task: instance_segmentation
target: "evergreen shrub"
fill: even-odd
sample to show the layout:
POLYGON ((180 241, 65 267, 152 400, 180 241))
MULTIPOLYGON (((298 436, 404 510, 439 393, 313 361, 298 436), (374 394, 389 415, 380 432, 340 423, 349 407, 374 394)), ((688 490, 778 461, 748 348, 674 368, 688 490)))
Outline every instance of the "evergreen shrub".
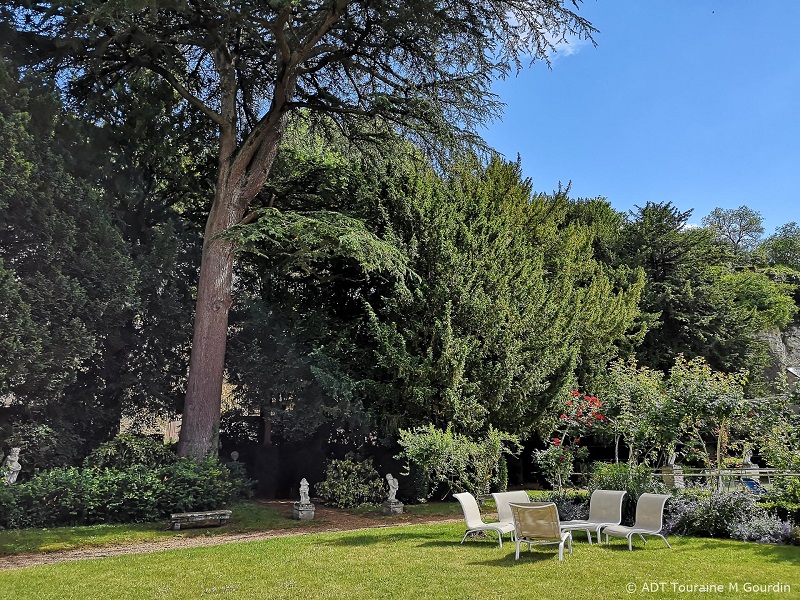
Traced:
POLYGON ((152 521, 168 517, 170 513, 215 509, 246 496, 249 491, 249 482, 239 473, 233 473, 215 458, 208 458, 198 464, 186 457, 156 468, 140 464, 124 468, 57 467, 46 471, 37 471, 28 481, 1 488, 0 493, 0 528, 48 527, 102 523, 119 523, 152 521))
POLYGON ((368 504, 377 504, 387 496, 387 487, 377 471, 372 464, 372 458, 359 462, 349 455, 342 460, 332 459, 327 466, 325 480, 315 485, 315 492, 326 504, 342 508, 352 508, 368 504))

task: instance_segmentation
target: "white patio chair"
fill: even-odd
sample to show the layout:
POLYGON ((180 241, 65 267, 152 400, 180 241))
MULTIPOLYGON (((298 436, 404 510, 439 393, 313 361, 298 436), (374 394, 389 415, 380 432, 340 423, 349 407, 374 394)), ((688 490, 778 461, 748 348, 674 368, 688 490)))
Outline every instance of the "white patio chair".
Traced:
POLYGON ((504 523, 511 523, 513 526, 513 515, 510 507, 510 503, 529 503, 530 499, 526 491, 522 490, 512 491, 492 493, 497 509, 498 521, 504 523))
POLYGON ((632 538, 634 534, 639 535, 646 544, 645 535, 654 535, 661 538, 670 549, 671 547, 665 537, 661 532, 663 525, 663 517, 664 505, 671 495, 643 493, 638 499, 636 509, 635 524, 631 527, 616 525, 603 528, 602 532, 606 537, 606 544, 609 544, 609 536, 627 538, 629 550, 632 550, 632 538))
POLYGON ((500 548, 503 544, 502 536, 506 533, 511 533, 515 530, 513 523, 486 523, 482 520, 479 507, 476 500, 472 494, 465 492, 452 495, 459 501, 463 511, 467 529, 461 541, 462 545, 468 534, 480 531, 496 531, 498 535, 500 548))
POLYGON ((530 551, 532 545, 558 544, 559 552, 559 561, 563 561, 564 543, 568 542, 569 553, 572 554, 572 539, 571 532, 561 528, 557 508, 554 503, 538 503, 516 504, 512 503, 510 506, 514 520, 516 549, 515 560, 519 560, 521 543, 527 543, 530 551))
POLYGON ((592 545, 592 531, 596 532, 598 544, 600 542, 601 528, 620 524, 622 519, 622 507, 623 499, 627 492, 614 490, 602 490, 598 489, 593 491, 590 499, 588 519, 582 520, 561 521, 561 527, 570 531, 581 530, 586 531, 589 544, 592 545))

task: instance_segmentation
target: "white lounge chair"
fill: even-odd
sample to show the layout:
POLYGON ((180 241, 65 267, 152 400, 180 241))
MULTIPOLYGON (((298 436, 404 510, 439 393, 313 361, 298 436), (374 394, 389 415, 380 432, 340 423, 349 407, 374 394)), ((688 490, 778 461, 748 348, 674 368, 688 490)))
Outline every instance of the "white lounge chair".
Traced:
POLYGON ((593 491, 590 499, 588 519, 584 520, 561 521, 561 528, 572 531, 579 530, 586 531, 589 544, 592 545, 592 531, 596 532, 597 540, 600 544, 601 528, 620 524, 622 519, 622 508, 623 498, 627 492, 614 490, 602 490, 598 489, 593 491))
POLYGON ((506 522, 486 523, 482 520, 479 508, 477 502, 472 494, 466 492, 452 495, 460 502, 463 511, 467 529, 461 541, 462 545, 468 534, 480 531, 496 531, 498 534, 500 548, 503 544, 502 537, 505 533, 513 533, 515 524, 506 522))
POLYGON ((500 522, 513 524, 513 515, 510 507, 510 503, 530 503, 530 499, 526 491, 522 490, 512 491, 493 493, 492 496, 496 504, 498 517, 498 521, 500 522))
POLYGON ((558 544, 559 550, 559 561, 563 561, 564 543, 568 542, 569 552, 572 553, 572 539, 571 532, 561 528, 557 508, 554 503, 538 503, 512 504, 510 505, 514 519, 516 548, 515 560, 519 560, 521 543, 527 543, 530 551, 532 545, 553 544, 558 544))
POLYGON ((671 495, 643 493, 638 499, 636 509, 635 524, 631 527, 616 525, 603 528, 602 532, 606 537, 606 544, 609 544, 609 536, 627 538, 629 550, 632 550, 632 538, 634 534, 639 535, 646 544, 645 535, 654 535, 660 537, 670 549, 671 547, 665 537, 661 532, 663 525, 663 515, 664 505, 671 495))

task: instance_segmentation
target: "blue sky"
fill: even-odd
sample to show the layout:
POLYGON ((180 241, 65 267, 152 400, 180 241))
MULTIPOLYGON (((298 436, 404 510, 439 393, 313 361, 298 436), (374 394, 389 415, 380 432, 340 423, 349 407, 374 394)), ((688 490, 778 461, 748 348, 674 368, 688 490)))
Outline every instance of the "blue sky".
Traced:
POLYGON ((715 207, 734 208, 744 204, 762 213, 767 236, 779 225, 800 219, 800 64, 796 28, 800 18, 800 0, 585 0, 579 12, 601 31, 595 36, 598 46, 576 42, 553 56, 551 71, 541 62, 493 86, 506 107, 502 120, 491 124, 483 134, 489 144, 512 160, 520 153, 523 169, 538 191, 549 191, 571 180, 573 197, 606 197, 616 209, 625 211, 649 201, 670 201, 681 210, 695 209, 690 222, 697 223, 715 207))

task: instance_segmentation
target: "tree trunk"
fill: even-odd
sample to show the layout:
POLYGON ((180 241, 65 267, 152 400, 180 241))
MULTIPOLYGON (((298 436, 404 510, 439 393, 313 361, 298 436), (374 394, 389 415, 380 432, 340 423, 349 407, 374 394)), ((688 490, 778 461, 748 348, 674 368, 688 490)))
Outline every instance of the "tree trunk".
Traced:
POLYGON ((219 188, 206 226, 197 292, 197 298, 189 377, 178 449, 179 456, 189 456, 199 459, 217 452, 222 389, 224 370, 229 311, 231 304, 231 290, 234 261, 234 248, 232 242, 215 237, 241 220, 245 208, 229 190, 219 188))
POLYGON ((218 453, 219 427, 229 312, 232 302, 231 294, 235 254, 234 242, 217 237, 241 221, 250 203, 263 186, 273 165, 286 124, 286 115, 280 115, 261 141, 253 145, 254 151, 245 155, 241 150, 236 154, 235 130, 223 131, 220 137, 220 164, 214 201, 206 224, 197 293, 197 299, 187 392, 183 410, 183 418, 178 447, 178 456, 189 456, 197 460, 218 453))

